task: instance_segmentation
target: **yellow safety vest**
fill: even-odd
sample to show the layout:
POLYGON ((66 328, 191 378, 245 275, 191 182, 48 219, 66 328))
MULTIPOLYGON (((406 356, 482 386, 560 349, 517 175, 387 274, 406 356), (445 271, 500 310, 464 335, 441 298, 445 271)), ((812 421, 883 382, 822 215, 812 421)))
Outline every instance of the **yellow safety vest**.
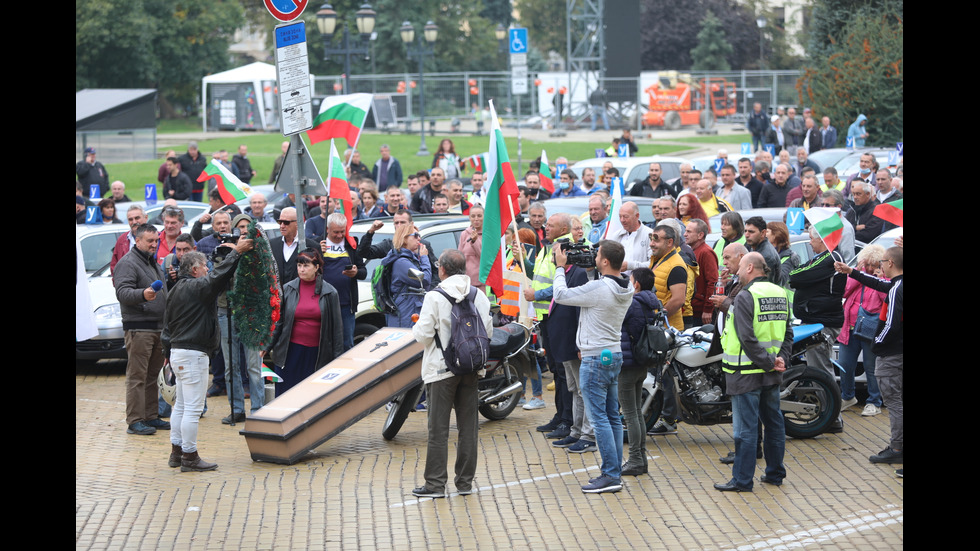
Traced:
MULTIPOLYGON (((651 260, 651 267, 655 275, 655 286, 656 294, 661 303, 665 305, 671 299, 671 293, 667 283, 668 276, 670 272, 674 267, 679 266, 683 268, 688 275, 688 281, 690 281, 690 273, 686 264, 679 254, 679 248, 675 249, 660 259, 655 261, 651 260)), ((668 321, 671 326, 682 331, 684 330, 683 313, 683 306, 668 317, 668 321)))
MULTIPOLYGON (((770 354, 778 353, 782 346, 785 337, 788 320, 788 301, 784 290, 775 284, 762 280, 757 280, 746 289, 752 296, 754 307, 752 322, 754 333, 760 345, 770 354)), ((735 328, 734 307, 729 309, 728 317, 721 338, 721 343, 723 351, 722 368, 726 373, 738 373, 745 374, 764 373, 770 370, 756 367, 744 352, 735 328)))
MULTIPOLYGON (((536 292, 553 286, 556 269, 552 256, 552 252, 550 247, 542 247, 537 256, 535 262, 532 281, 532 289, 536 292)), ((549 313, 551 301, 537 301, 533 302, 537 318, 542 319, 549 313)), ((559 238, 567 238, 571 239, 571 234, 569 233, 559 238)))

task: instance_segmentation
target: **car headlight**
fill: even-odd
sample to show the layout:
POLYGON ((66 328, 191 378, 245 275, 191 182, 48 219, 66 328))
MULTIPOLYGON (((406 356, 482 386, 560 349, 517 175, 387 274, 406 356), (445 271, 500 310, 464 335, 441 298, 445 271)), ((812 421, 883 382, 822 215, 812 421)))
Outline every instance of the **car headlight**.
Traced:
POLYGON ((97 322, 121 321, 121 309, 119 303, 114 303, 113 304, 109 304, 99 307, 94 311, 97 322))

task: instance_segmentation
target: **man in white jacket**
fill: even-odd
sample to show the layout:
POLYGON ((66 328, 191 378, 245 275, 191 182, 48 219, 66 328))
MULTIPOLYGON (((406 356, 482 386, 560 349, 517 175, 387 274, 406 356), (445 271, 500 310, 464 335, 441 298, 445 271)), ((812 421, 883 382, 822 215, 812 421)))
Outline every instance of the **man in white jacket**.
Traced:
MULTIPOLYGON (((466 375, 455 375, 448 369, 442 353, 435 341, 436 330, 441 343, 449 343, 451 336, 451 317, 452 305, 441 293, 429 292, 425 296, 418 320, 413 329, 414 338, 425 346, 422 364, 422 379, 425 384, 428 407, 428 445, 424 472, 425 484, 411 492, 414 496, 437 498, 446 496, 449 424, 451 409, 456 408, 456 420, 459 433, 455 469, 455 485, 460 496, 473 493, 473 481, 477 465, 478 441, 478 382, 484 370, 466 375)), ((464 255, 456 249, 446 249, 439 258, 440 288, 457 300, 467 297, 471 288, 464 255)), ((484 322, 488 337, 493 331, 489 300, 484 293, 476 292, 474 300, 476 311, 484 322)))

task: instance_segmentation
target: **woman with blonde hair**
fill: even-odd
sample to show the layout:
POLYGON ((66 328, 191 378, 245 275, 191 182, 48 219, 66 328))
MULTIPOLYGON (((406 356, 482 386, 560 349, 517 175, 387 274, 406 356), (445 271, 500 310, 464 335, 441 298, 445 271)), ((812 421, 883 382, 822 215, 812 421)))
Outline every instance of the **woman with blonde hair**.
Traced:
POLYGON ((405 224, 396 229, 392 242, 392 248, 382 261, 382 265, 391 271, 391 292, 397 311, 393 314, 386 314, 388 326, 393 327, 411 328, 414 324, 411 316, 421 311, 424 296, 405 291, 427 289, 431 282, 432 272, 427 248, 421 241, 420 235, 413 225, 405 224), (409 272, 413 268, 423 272, 423 279, 420 286, 419 281, 410 277, 409 272))
MULTIPOLYGON (((837 339, 840 344, 838 362, 841 366, 841 383, 842 407, 847 408, 857 403, 855 395, 855 373, 858 355, 863 352, 863 362, 867 383, 868 398, 861 416, 873 416, 881 413, 882 398, 875 375, 876 356, 872 350, 873 339, 877 328, 878 315, 884 303, 885 294, 862 285, 855 278, 848 278, 844 294, 844 325, 837 339)), ((857 256, 857 269, 870 274, 874 274, 885 254, 885 248, 876 244, 865 247, 857 256)))

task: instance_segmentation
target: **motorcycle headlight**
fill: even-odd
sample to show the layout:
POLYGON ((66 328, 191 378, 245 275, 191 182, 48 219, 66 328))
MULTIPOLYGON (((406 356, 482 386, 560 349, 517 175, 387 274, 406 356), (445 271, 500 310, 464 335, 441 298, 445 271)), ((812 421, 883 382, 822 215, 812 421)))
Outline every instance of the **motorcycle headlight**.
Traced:
POLYGON ((96 309, 94 313, 97 321, 100 322, 121 321, 121 311, 119 303, 115 303, 102 306, 96 309))

